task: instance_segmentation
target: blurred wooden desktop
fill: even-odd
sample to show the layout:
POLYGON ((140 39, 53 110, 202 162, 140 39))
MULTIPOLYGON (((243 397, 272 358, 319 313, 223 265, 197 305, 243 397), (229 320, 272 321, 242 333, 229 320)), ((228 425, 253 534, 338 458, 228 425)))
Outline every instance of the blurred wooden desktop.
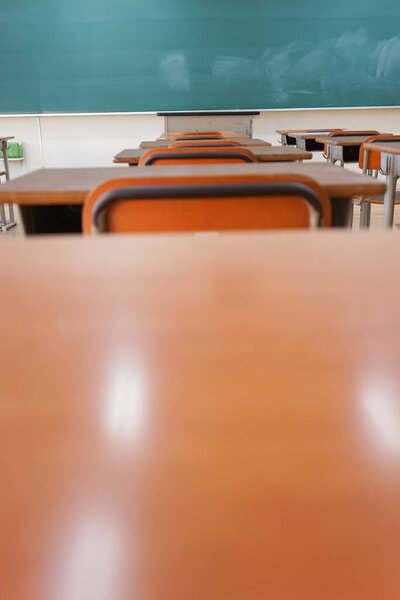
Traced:
MULTIPOLYGON (((308 160, 312 158, 312 153, 290 147, 274 146, 251 146, 245 146, 245 148, 253 153, 259 162, 283 162, 308 160)), ((138 148, 133 149, 127 149, 122 151, 115 156, 113 162, 116 163, 124 163, 133 166, 138 164, 141 156, 147 153, 150 149, 138 148)))
POLYGON ((3 315, 1 352, 0 475, 0 590, 6 600, 171 598, 175 600, 234 599, 395 599, 400 588, 400 419, 399 415, 400 285, 398 276, 399 236, 388 234, 325 233, 200 236, 146 236, 93 239, 72 238, 12 240, 2 243, 2 290, 0 308, 3 315))
POLYGON ((147 168, 123 170, 122 166, 96 168, 44 169, 33 172, 8 182, 0 187, 0 203, 18 203, 28 233, 37 233, 50 232, 47 223, 59 219, 58 212, 60 207, 77 205, 77 222, 79 226, 81 207, 88 193, 98 185, 108 179, 126 177, 146 177, 153 178, 158 176, 185 177, 217 175, 229 175, 233 178, 237 175, 264 173, 292 173, 301 174, 314 178, 329 194, 332 204, 332 226, 350 226, 352 218, 352 197, 358 195, 366 197, 383 194, 386 186, 374 178, 327 164, 308 162, 304 163, 284 162, 245 164, 188 165, 151 166, 147 168))
MULTIPOLYGON (((270 143, 258 138, 251 138, 237 136, 233 137, 227 137, 222 140, 217 141, 238 142, 245 147, 250 146, 271 146, 270 143)), ((148 149, 169 147, 173 142, 171 139, 159 139, 152 141, 142 141, 140 144, 140 148, 144 148, 148 149)), ((200 141, 209 141, 211 142, 215 140, 206 138, 200 141)))

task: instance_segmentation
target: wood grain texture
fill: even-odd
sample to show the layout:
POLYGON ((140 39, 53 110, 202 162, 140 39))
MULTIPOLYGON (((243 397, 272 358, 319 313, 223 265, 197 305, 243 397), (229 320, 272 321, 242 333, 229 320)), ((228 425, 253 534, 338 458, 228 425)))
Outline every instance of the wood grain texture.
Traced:
POLYGON ((22 600, 130 600, 134 598, 188 600, 257 600, 267 597, 277 600, 393 600, 400 590, 400 425, 399 421, 400 287, 398 273, 400 238, 396 235, 308 234, 282 235, 146 236, 99 239, 61 239, 11 240, 2 244, 2 290, 0 308, 3 315, 1 352, 0 473, 0 586, 3 599, 22 600))
POLYGON ((383 152, 391 154, 400 155, 400 139, 399 141, 376 143, 369 143, 365 144, 364 148, 374 151, 383 152))
MULTIPOLYGON (((142 169, 130 169, 128 177, 139 177, 176 176, 183 177, 217 175, 244 175, 250 173, 297 173, 316 179, 331 197, 342 198, 358 195, 370 196, 384 194, 385 184, 373 178, 338 167, 321 163, 275 163, 226 165, 166 166, 153 166, 142 169)), ((115 167, 102 168, 42 169, 17 178, 0 186, 0 203, 12 203, 28 205, 59 204, 82 204, 90 190, 106 180, 123 176, 123 167, 115 167)))
MULTIPOLYGON (((312 158, 312 154, 295 148, 278 146, 256 146, 247 145, 243 148, 252 152, 256 157, 259 162, 279 162, 303 160, 307 160, 312 158)), ((149 151, 149 149, 141 148, 135 148, 133 149, 127 149, 122 151, 115 156, 113 162, 116 163, 122 163, 134 165, 138 164, 141 157, 149 151)))
MULTIPOLYGON (((224 139, 227 141, 236 141, 246 146, 248 145, 252 145, 270 146, 271 144, 261 139, 255 138, 248 138, 237 136, 232 137, 225 137, 224 139)), ((144 141, 140 143, 140 148, 148 148, 146 149, 167 147, 171 144, 171 139, 160 139, 152 141, 144 141)))

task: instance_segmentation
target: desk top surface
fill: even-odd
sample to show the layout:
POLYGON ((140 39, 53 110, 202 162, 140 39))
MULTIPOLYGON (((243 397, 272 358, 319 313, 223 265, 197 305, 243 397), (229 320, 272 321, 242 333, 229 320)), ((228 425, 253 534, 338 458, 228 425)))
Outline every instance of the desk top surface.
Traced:
POLYGON ((322 136, 316 138, 316 141, 325 144, 333 145, 338 146, 361 146, 364 141, 372 136, 374 134, 360 134, 362 135, 357 135, 330 137, 322 136))
POLYGON ((365 147, 367 149, 375 151, 388 153, 398 155, 400 154, 400 140, 395 141, 387 142, 366 143, 365 147))
POLYGON ((0 349, 1 406, 0 423, 0 553, 2 597, 15 600, 146 599, 202 600, 227 598, 257 600, 267 595, 275 600, 333 598, 372 600, 397 598, 400 587, 400 375, 400 281, 398 275, 399 235, 328 233, 198 236, 154 236, 15 240, 1 242, 2 264, 2 343, 0 349))
MULTIPOLYGON (((251 151, 257 158, 260 162, 283 161, 288 161, 307 160, 312 158, 312 153, 300 150, 296 148, 281 146, 276 146, 246 145, 244 149, 251 151)), ((142 156, 152 149, 139 148, 123 150, 114 157, 114 163, 120 163, 137 164, 142 156)), ((163 147, 158 149, 162 151, 163 147)), ((195 151, 196 147, 191 149, 195 151)))
POLYGON ((334 130, 324 129, 326 130, 313 131, 313 132, 309 131, 305 131, 299 132, 293 131, 288 134, 291 137, 293 137, 297 139, 316 139, 317 137, 324 136, 329 133, 333 131, 334 130))
POLYGON ((304 133, 311 133, 315 132, 320 133, 325 133, 330 132, 334 130, 334 128, 324 128, 318 129, 316 128, 311 130, 297 129, 280 129, 276 130, 276 133, 278 133, 282 135, 287 135, 295 137, 298 137, 293 134, 304 133))
MULTIPOLYGON (((224 141, 228 142, 231 141, 235 141, 246 147, 250 145, 253 146, 257 145, 266 146, 270 146, 270 143, 258 138, 229 137, 225 137, 224 140, 203 139, 199 141, 224 141)), ((140 148, 163 148, 167 147, 173 143, 170 139, 160 139, 152 141, 144 141, 140 143, 140 148)), ((186 140, 189 142, 190 140, 186 140)))
POLYGON ((122 166, 97 168, 59 169, 46 169, 38 170, 0 185, 0 203, 12 203, 28 205, 59 204, 83 204, 88 192, 107 179, 126 177, 132 178, 141 177, 153 178, 159 176, 172 177, 176 176, 183 177, 218 175, 228 175, 233 178, 237 175, 254 174, 293 173, 302 174, 316 179, 326 190, 331 197, 350 197, 354 195, 372 196, 382 194, 385 190, 385 185, 374 178, 324 163, 273 162, 271 163, 202 165, 153 166, 127 170, 122 166))

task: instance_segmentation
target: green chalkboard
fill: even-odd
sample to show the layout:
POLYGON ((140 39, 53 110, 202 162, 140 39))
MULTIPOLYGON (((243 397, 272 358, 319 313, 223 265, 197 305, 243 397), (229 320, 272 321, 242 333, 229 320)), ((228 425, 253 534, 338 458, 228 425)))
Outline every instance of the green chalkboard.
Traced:
POLYGON ((400 105, 400 0, 249 0, 63 0, 0 0, 0 113, 173 111, 365 106, 400 105))

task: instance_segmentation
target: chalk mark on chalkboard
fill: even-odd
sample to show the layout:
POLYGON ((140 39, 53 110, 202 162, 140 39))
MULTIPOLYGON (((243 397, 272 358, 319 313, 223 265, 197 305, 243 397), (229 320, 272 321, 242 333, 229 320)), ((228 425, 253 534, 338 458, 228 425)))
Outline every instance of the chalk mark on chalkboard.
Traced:
POLYGON ((324 98, 326 105, 330 105, 330 99, 347 98, 350 88, 365 96, 372 92, 390 92, 400 86, 400 35, 387 39, 375 40, 363 27, 353 31, 347 31, 337 38, 325 39, 315 43, 296 41, 280 46, 266 48, 259 58, 254 59, 237 56, 217 56, 210 67, 215 79, 220 83, 228 85, 250 82, 273 97, 277 105, 288 102, 293 95, 313 95, 324 98))
POLYGON ((184 53, 175 52, 168 55, 162 59, 160 67, 161 75, 163 81, 166 86, 171 89, 184 92, 189 91, 190 87, 190 80, 189 71, 184 53))

